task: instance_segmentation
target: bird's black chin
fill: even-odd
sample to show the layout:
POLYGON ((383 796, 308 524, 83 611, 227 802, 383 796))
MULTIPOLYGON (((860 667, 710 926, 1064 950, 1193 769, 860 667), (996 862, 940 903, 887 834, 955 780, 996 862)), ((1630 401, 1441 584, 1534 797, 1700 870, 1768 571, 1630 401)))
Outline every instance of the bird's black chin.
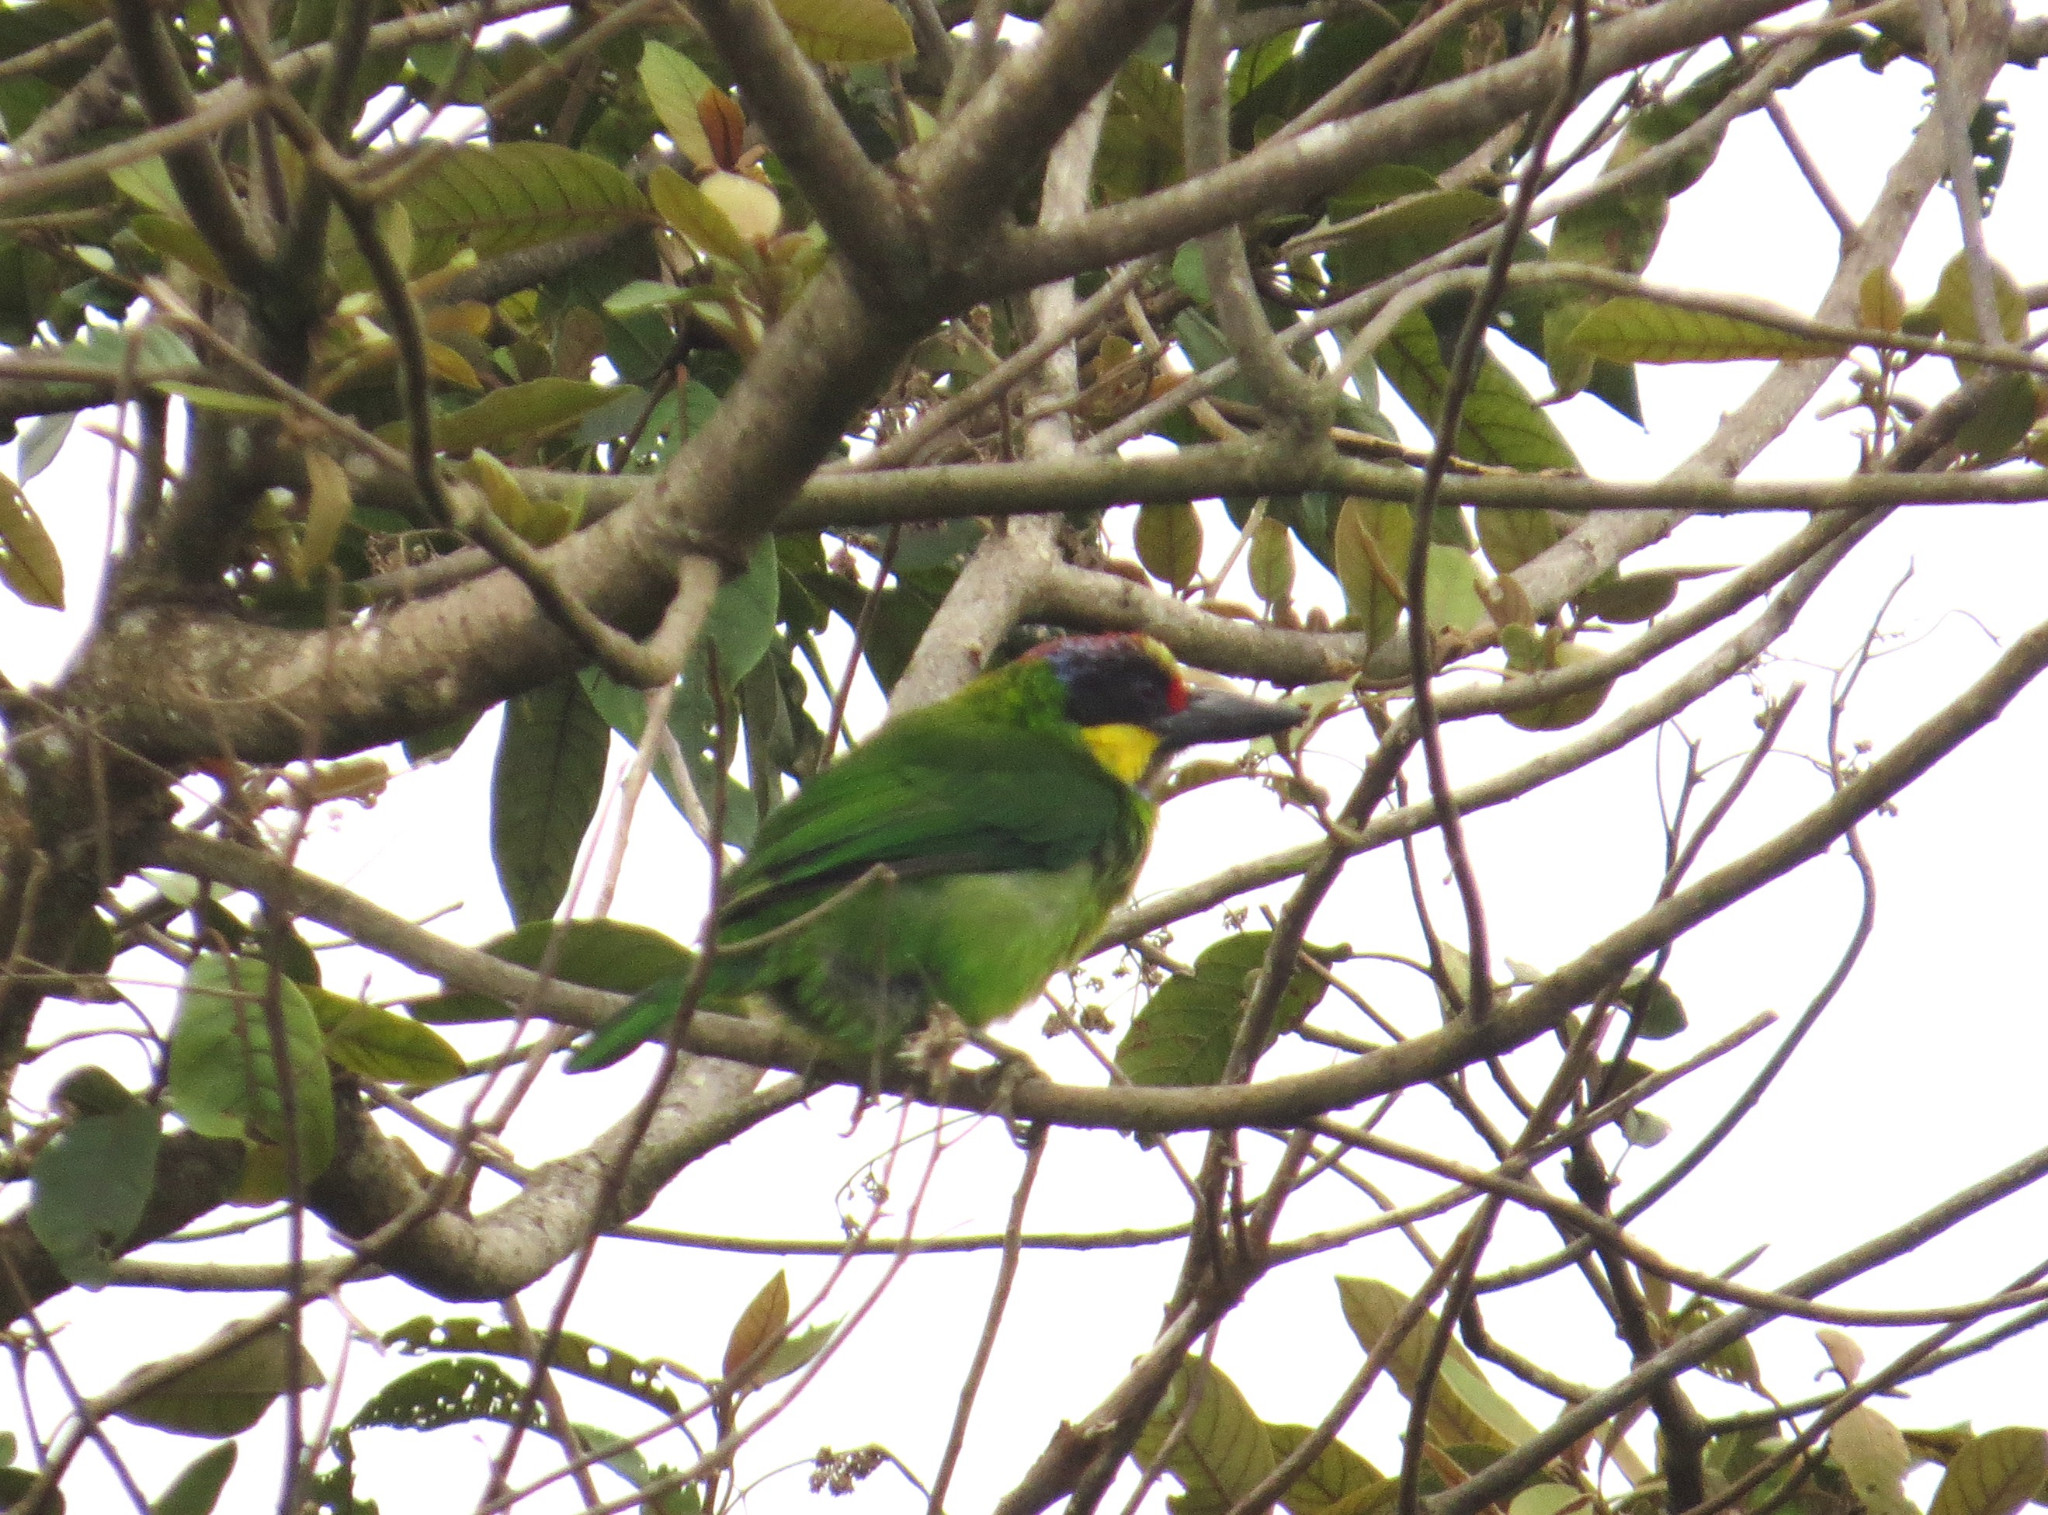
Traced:
POLYGON ((1300 708, 1198 686, 1191 688, 1185 709, 1148 723, 1148 727, 1160 740, 1159 754, 1163 756, 1198 744, 1250 740, 1279 734, 1303 723, 1308 713, 1300 708))

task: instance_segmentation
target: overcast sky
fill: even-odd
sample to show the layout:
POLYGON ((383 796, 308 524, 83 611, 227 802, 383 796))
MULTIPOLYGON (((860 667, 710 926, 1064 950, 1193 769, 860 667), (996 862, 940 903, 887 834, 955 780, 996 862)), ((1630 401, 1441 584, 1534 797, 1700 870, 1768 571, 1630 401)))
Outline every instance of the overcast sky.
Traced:
MULTIPOLYGON (((2046 1141, 2038 934, 2043 823, 2037 791, 2048 704, 2036 690, 1864 832, 1880 879, 1879 932, 1846 990, 1761 1109, 1641 1234, 1669 1257, 1712 1270, 1768 1243, 1747 1281, 1774 1285, 2046 1141)), ((2008 639, 2046 614, 2044 533, 2036 509, 1929 509, 1894 520, 1856 552, 1753 681, 1759 691, 1811 685, 1776 757, 1700 866, 1711 868, 1814 804, 1829 672, 1853 653, 1881 602, 1910 570, 1884 626, 1898 637, 1861 685, 1845 734, 1884 749, 1973 677, 2008 639)), ((1147 1343, 1180 1260, 1173 1246, 1118 1253, 1028 1253, 949 1504, 984 1509, 1033 1459, 1060 1418, 1083 1415, 1147 1343)), ((1498 956, 1551 968, 1642 908, 1662 868, 1651 740, 1469 827, 1498 956)), ((934 1470, 996 1262, 988 1255, 914 1260, 809 1393, 745 1454, 750 1477, 831 1446, 881 1441, 926 1477, 934 1470)), ((473 942, 506 926, 485 839, 494 718, 449 762, 400 778, 372 811, 341 807, 316 822, 303 861, 394 909, 473 942)), ((1663 283, 1756 294, 1808 311, 1832 272, 1834 236, 1765 119, 1738 122, 1709 178, 1678 201, 1652 276, 1663 283)), ((894 1138, 897 1113, 880 1108, 849 1133, 850 1095, 835 1089, 686 1171, 645 1219, 689 1231, 824 1238, 864 1206, 846 1187, 894 1138)), ((1684 940, 1667 971, 1693 1026, 1647 1059, 1670 1063, 1766 1008, 1793 1017, 1832 967, 1858 908, 1854 873, 1838 851, 1684 940)), ((1316 1421, 1359 1360, 1336 1306, 1333 1272, 1418 1280, 1418 1260, 1397 1237, 1295 1265, 1262 1284, 1224 1327, 1215 1357, 1269 1421, 1316 1421)), ((733 1317, 778 1265, 771 1259, 612 1243, 602 1250, 572 1320, 588 1336, 713 1372, 733 1317)), ((1584 398, 1559 407, 1559 422, 1592 472, 1619 479, 1660 475, 1704 438, 1765 370, 1736 365, 1642 370, 1645 432, 1584 398)), ((1842 200, 1860 214, 1918 118, 1921 72, 1906 63, 1875 77, 1848 60, 1802 87, 1788 106, 1842 200)), ((90 607, 91 572, 107 534, 106 448, 81 438, 29 491, 66 555, 72 607, 62 614, 0 604, 5 673, 18 680, 54 673, 90 607)), ((1028 1219, 1032 1231, 1107 1229, 1182 1220, 1185 1204, 1158 1157, 1115 1135, 1054 1134, 1028 1219)), ((134 1360, 180 1351, 254 1306, 231 1298, 113 1291, 61 1296, 44 1311, 85 1389, 103 1388, 134 1360)), ((2029 1195, 1837 1296, 1854 1304, 1938 1304, 1981 1296, 2040 1258, 2048 1201, 2029 1195)), ((365 1434, 359 1488, 391 1514, 469 1507, 500 1431, 485 1426, 430 1435, 365 1434)), ((1310 834, 1247 785, 1169 806, 1141 893, 1310 834)), ((2036 75, 2010 69, 1992 92, 2011 101, 2019 133, 1990 244, 2023 284, 2048 279, 2048 115, 2036 75)), ((1885 1409, 1907 1426, 2039 1422, 2048 1337, 1951 1370, 1885 1409)), ((703 903, 703 854, 651 787, 612 914, 690 938, 703 903)), ((1568 1376, 1598 1383, 1626 1366, 1610 1327, 1568 1286, 1493 1299, 1488 1320, 1503 1340, 1568 1376)), ((999 1123, 959 1124, 918 1217, 921 1235, 999 1231, 1021 1160, 999 1123)), ((1414 955, 1420 942, 1397 852, 1381 851, 1351 868, 1318 919, 1313 940, 1414 955)), ((647 1077, 644 1057, 608 1075, 547 1087, 508 1135, 525 1162, 570 1149, 612 1119, 647 1077)), ((1768 1035, 1654 1102, 1675 1132, 1666 1148, 1629 1155, 1623 1180, 1640 1184, 1700 1134, 1767 1053, 1768 1035)), ((1644 561, 1736 564, 1797 527, 1792 518, 1691 523, 1644 561)), ((1835 476, 1853 462, 1852 418, 1799 426, 1752 475, 1835 476)), ((1758 699, 1741 680, 1690 711, 1683 725, 1717 759, 1747 747, 1758 699)), ((1809 1393, 1822 1362, 1809 1326, 1787 1322, 1758 1337, 1769 1386, 1783 1399, 1809 1393)), ((1486 720, 1452 733, 1453 772, 1469 780, 1524 758, 1550 742, 1486 720)), ((1958 243, 1952 203, 1937 194, 1897 269, 1910 297, 1923 297, 1958 243)), ((1407 969, 1365 962, 1345 977, 1410 1028, 1426 1027, 1434 1000, 1407 969)), ((250 1435, 223 1511, 274 1507, 276 1414, 250 1435)), ((146 1489, 158 1490, 203 1444, 125 1427, 117 1433, 146 1489)), ((1385 1470, 1396 1465, 1400 1400, 1382 1383, 1345 1436, 1385 1470)), ((1471 1159, 1475 1143, 1421 1096, 1408 1096, 1388 1129, 1471 1159)), ((417 982, 356 952, 327 955, 329 986, 393 996, 417 982)), ((1355 1194, 1330 1179, 1289 1204, 1288 1234, 1356 1218, 1355 1194)), ((347 1295, 366 1325, 384 1330, 432 1303, 400 1285, 373 1282, 347 1295)), ((1008 1033, 1061 1077, 1096 1078, 1077 1048, 1041 1042, 1030 1011, 1008 1033)), ((1315 771, 1341 793, 1364 752, 1357 728, 1327 735, 1315 771)), ((862 1511, 919 1509, 921 1498, 885 1469, 855 1496, 862 1511)), ((844 1316, 882 1276, 879 1261, 851 1267, 817 1318, 844 1316)), ((1543 1252, 1548 1229, 1511 1219, 1491 1255, 1499 1263, 1543 1252)), ((358 1346, 342 1403, 344 1417, 390 1370, 358 1346)), ((1453 936, 1458 916, 1435 848, 1423 848, 1435 919, 1453 936)), ((73 1509, 115 1508, 89 1453, 74 1476, 73 1509)), ((573 1414, 621 1429, 632 1423, 606 1395, 569 1388, 573 1414)), ((800 1470, 765 1484, 751 1508, 777 1511, 807 1499, 800 1470)), ((905 1149, 894 1181, 898 1212, 926 1167, 928 1139, 905 1149)), ((790 1259, 792 1295, 806 1302, 829 1274, 828 1259, 790 1259)), ((1700 654, 1664 660, 1614 694, 1611 711, 1700 654)), ((276 1226, 212 1255, 281 1258, 276 1226)), ((338 1318, 315 1307, 308 1331, 331 1372, 338 1318)), ((1268 1060, 1272 1072, 1322 1065, 1329 1053, 1290 1045, 1268 1060)), ((1540 1424, 1556 1407, 1495 1372, 1495 1381, 1540 1424)), ((1177 927, 1176 955, 1189 959, 1216 926, 1213 917, 1177 927)), ((1433 1188, 1368 1163, 1372 1178, 1400 1196, 1433 1188)), ((1881 1361, 1897 1333, 1852 1332, 1881 1361)), ((1706 1390, 1709 1411, 1752 1403, 1736 1391, 1706 1390)), ((21 1089, 33 1101, 56 1070, 38 1063, 21 1089)), ((1907 385, 1927 394, 1947 386, 1946 365, 1907 385)), ((545 1282, 527 1300, 537 1320, 553 1298, 545 1282)), ((854 713, 871 721, 880 702, 868 689, 854 713)), ((1212 550, 1229 530, 1212 510, 1212 550)))

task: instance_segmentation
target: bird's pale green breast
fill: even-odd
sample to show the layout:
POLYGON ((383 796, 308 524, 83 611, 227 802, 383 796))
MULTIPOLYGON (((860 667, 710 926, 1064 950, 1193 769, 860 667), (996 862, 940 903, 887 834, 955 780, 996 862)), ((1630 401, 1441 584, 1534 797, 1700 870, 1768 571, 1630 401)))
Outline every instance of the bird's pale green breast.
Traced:
POLYGON ((859 1051, 895 1040, 942 1003, 977 1026, 1015 1011, 1090 940, 1133 881, 1149 842, 1155 807, 1117 768, 1136 776, 1121 743, 1103 751, 1065 717, 1062 686, 1045 664, 1025 660, 978 681, 953 699, 894 720, 856 751, 822 772, 765 823, 753 852, 728 876, 711 991, 722 996, 765 992, 795 1019, 859 1051), (744 942, 835 900, 828 910, 770 945, 749 952, 744 942), (845 893, 879 863, 890 876, 845 893))

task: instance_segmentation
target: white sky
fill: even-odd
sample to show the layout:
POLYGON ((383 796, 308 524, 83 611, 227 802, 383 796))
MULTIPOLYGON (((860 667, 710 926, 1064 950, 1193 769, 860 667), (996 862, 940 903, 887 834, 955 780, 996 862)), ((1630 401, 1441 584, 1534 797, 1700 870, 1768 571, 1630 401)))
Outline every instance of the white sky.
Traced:
MULTIPOLYGON (((1754 1117, 1640 1233, 1668 1256, 1710 1270, 1768 1243, 1747 1281, 1771 1285, 1934 1202, 2040 1143, 2041 986, 2029 949, 2040 917, 2038 771, 2048 704, 2035 690, 1864 833, 1880 877, 1879 931, 1848 987, 1754 1117)), ((1852 653, 1884 595, 1911 569, 1885 626, 1901 640, 1866 676, 1845 733, 1883 749, 1960 688, 2044 609, 2038 512, 1940 508, 1895 519, 1858 551, 1754 679, 1765 690, 1812 684, 1782 748, 1817 753, 1828 671, 1852 653)), ((1027 1253, 949 1505, 985 1509, 1036 1456, 1059 1419, 1083 1415, 1148 1342, 1180 1258, 1173 1246, 1123 1253, 1027 1253)), ((1554 967, 1642 907, 1661 869, 1649 740, 1469 827, 1498 956, 1554 967)), ((748 1478, 833 1447, 883 1442, 925 1477, 934 1471, 997 1261, 992 1254, 915 1259, 805 1397, 744 1454, 748 1478)), ((506 925, 486 846, 493 719, 450 762, 401 778, 371 812, 343 807, 315 824, 307 864, 415 918, 459 904, 437 927, 471 942, 506 925)), ((1709 178, 1677 202, 1652 276, 1664 283, 1751 293, 1810 310, 1833 267, 1833 234, 1762 116, 1739 121, 1709 178)), ((1640 1055, 1671 1063, 1764 1008, 1792 1018, 1832 967, 1857 909, 1853 872, 1838 852, 1687 937, 1668 968, 1693 1029, 1640 1055)), ((849 1095, 834 1090, 686 1171, 644 1219, 680 1229, 805 1238, 837 1235, 842 1186, 886 1147, 897 1122, 884 1110, 848 1134, 849 1095)), ((1268 1421, 1315 1421, 1359 1360, 1328 1279, 1343 1272, 1413 1285, 1421 1270, 1404 1242, 1378 1239, 1273 1275, 1224 1326, 1216 1358, 1268 1421)), ((601 1250, 572 1322, 597 1340, 715 1371, 730 1322, 775 1268, 775 1260, 614 1243, 601 1250)), ((1559 408, 1559 422, 1591 470, 1606 477, 1654 477, 1691 449, 1757 380, 1761 365, 1642 370, 1645 433, 1584 398, 1559 408)), ((72 608, 60 614, 0 603, 0 643, 10 677, 50 676, 84 623, 108 519, 104 447, 80 442, 29 488, 72 573, 72 608)), ((1788 108, 1851 211, 1866 209, 1919 110, 1917 69, 1873 76, 1848 60, 1801 88, 1788 108)), ((1032 1231, 1105 1229, 1176 1222, 1185 1208, 1159 1158, 1114 1135, 1054 1134, 1028 1219, 1032 1231)), ((83 1388, 100 1390, 133 1361, 188 1348, 250 1301, 113 1290, 60 1296, 44 1312, 83 1388)), ((1987 1293, 2039 1258, 2048 1200, 2027 1195, 1835 1297, 1890 1306, 1956 1302, 1987 1293)), ((500 1430, 363 1434, 358 1488, 390 1514, 469 1507, 500 1430)), ((1192 797, 1167 809, 1143 891, 1308 835, 1246 786, 1192 797)), ((2048 1339, 2028 1338, 1922 1385, 1884 1409, 1904 1425, 2040 1423, 2048 1339)), ((2019 135, 1990 242, 2022 284, 2048 279, 2048 113, 2036 75, 2009 69, 1992 92, 2011 101, 2019 135)), ((1566 1375, 1598 1383, 1626 1367, 1609 1325, 1569 1286, 1492 1299, 1488 1321, 1500 1338, 1566 1375)), ((701 852, 651 787, 613 914, 690 938, 703 900, 701 852)), ((1020 1160, 1000 1125, 982 1122, 944 1155, 917 1227, 925 1235, 999 1231, 1020 1160)), ((1420 942, 1394 851, 1355 864, 1320 915, 1313 939, 1412 954, 1420 942)), ((509 1133, 524 1162, 570 1149, 614 1117, 647 1076, 644 1057, 608 1075, 549 1085, 509 1133)), ((1769 1035, 1654 1101, 1675 1132, 1663 1149, 1629 1156, 1622 1177, 1640 1183, 1693 1141, 1768 1053, 1769 1035)), ((1791 755, 1773 759, 1699 868, 1712 868, 1821 798, 1820 775, 1791 755)), ((1694 564, 1742 562, 1797 522, 1751 518, 1691 524, 1644 560, 1694 564)), ((1798 427, 1753 472, 1825 478, 1853 461, 1852 418, 1798 427)), ((1808 1326, 1789 1322, 1759 1335, 1767 1383, 1783 1399, 1807 1394, 1823 1361, 1808 1326)), ((1923 297, 1958 244, 1952 204, 1937 194, 1897 269, 1911 297, 1923 297)), ((1547 744, 1489 720, 1452 733, 1453 773, 1471 780, 1547 744)), ((223 1511, 275 1507, 278 1414, 248 1435, 223 1511)), ((1746 748, 1756 703, 1740 681, 1687 715, 1711 759, 1746 748)), ((1345 976, 1408 1027, 1426 1027, 1434 1001, 1412 973, 1355 963, 1345 976)), ((350 1289, 350 1307, 379 1331, 421 1312, 486 1315, 380 1281, 350 1289)), ((125 1426, 116 1434, 152 1495, 204 1444, 125 1426)), ((1388 1130, 1469 1159, 1476 1144, 1421 1095, 1404 1100, 1388 1130)), ((1389 1471, 1403 1403, 1383 1382, 1345 1438, 1389 1471)), ((1357 1218, 1349 1191, 1326 1179, 1288 1206, 1286 1234, 1357 1218)), ((1028 1011, 1008 1034, 1062 1077, 1094 1077, 1076 1047, 1041 1042, 1028 1011)), ((639 1423, 613 1396, 563 1380, 574 1416, 620 1430, 639 1423)), ((876 1515, 922 1508, 922 1499, 885 1468, 853 1498, 876 1515)), ((1364 750, 1355 732, 1325 738, 1318 773, 1341 793, 1364 750)), ((74 1510, 123 1507, 89 1451, 72 1477, 74 1510)), ((341 1403, 344 1418, 392 1369, 358 1346, 341 1403)), ((1511 1219, 1491 1255, 1500 1263, 1544 1250, 1546 1229, 1511 1219)), ((800 1468, 762 1486, 749 1508, 778 1511, 808 1500, 800 1468)), ((819 1318, 854 1309, 882 1266, 853 1266, 819 1318)), ((281 1227, 210 1253, 250 1260, 282 1257, 281 1227)), ((791 1258, 788 1276, 800 1302, 824 1281, 829 1260, 791 1258)), ((321 1307, 308 1314, 316 1353, 332 1372, 337 1317, 321 1307)), ((1654 667, 1610 700, 1614 711, 1705 648, 1654 667)), ((1555 1407, 1495 1371, 1492 1378, 1540 1424, 1555 1407)), ((1269 1058, 1269 1072, 1321 1065, 1320 1049, 1290 1045, 1269 1058)), ((1854 1330, 1875 1362, 1918 1334, 1854 1330)), ((360 954, 329 954, 328 984, 356 988, 360 954)), ((1455 897, 1439 886, 1430 900, 1439 928, 1456 938, 1455 897)), ((1433 1188, 1365 1162, 1372 1178, 1404 1196, 1433 1188)), ((1176 955, 1191 959, 1214 920, 1180 927, 1176 955)), ((913 1145, 896 1182, 907 1198, 929 1147, 913 1145)), ((1708 1413, 1751 1405, 1742 1393, 1704 1388, 1708 1413)), ((372 993, 399 993, 413 981, 383 966, 372 993)), ((58 1400, 41 1374, 38 1409, 46 1430, 58 1400)), ((537 1322, 554 1298, 547 1280, 526 1301, 537 1322)), ((534 1511, 576 1508, 565 1484, 534 1511)), ((36 1066, 24 1092, 34 1099, 55 1070, 36 1066)), ((1229 537, 1213 509, 1210 563, 1229 537)), ((20 1427, 19 1410, 0 1394, 0 1426, 20 1427)), ((1305 555, 1298 603, 1318 596, 1305 555)), ((1422 867, 1433 885, 1444 871, 1432 845, 1422 867)), ((1373 1034, 1329 1009, 1332 1027, 1373 1034)))

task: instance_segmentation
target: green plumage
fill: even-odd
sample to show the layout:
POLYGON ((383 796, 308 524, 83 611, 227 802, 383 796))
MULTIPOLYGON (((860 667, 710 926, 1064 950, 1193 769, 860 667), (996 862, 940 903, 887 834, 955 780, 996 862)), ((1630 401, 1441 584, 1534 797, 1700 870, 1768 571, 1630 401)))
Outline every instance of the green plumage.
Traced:
MULTIPOLYGON (((1066 656, 1024 658, 975 681, 955 697, 891 721, 855 751, 821 772, 766 820, 749 855, 727 875, 704 1002, 711 1009, 763 1001, 849 1054, 864 1056, 893 1047, 941 1005, 976 1029, 1017 1011, 1084 948, 1132 885, 1148 847, 1156 807, 1141 789, 1102 764, 1074 716, 1076 668, 1100 685, 1105 659, 1129 663, 1140 686, 1129 724, 1176 719, 1189 700, 1169 657, 1145 639, 1118 636, 1059 644, 1066 656)), ((651 990, 571 1057, 574 1071, 605 1066, 658 1032, 674 1012, 679 992, 651 990)), ((1292 723, 1293 713, 1239 699, 1234 704, 1266 712, 1264 730, 1292 723)), ((1100 705, 1104 692, 1091 684, 1085 698, 1100 705)))

